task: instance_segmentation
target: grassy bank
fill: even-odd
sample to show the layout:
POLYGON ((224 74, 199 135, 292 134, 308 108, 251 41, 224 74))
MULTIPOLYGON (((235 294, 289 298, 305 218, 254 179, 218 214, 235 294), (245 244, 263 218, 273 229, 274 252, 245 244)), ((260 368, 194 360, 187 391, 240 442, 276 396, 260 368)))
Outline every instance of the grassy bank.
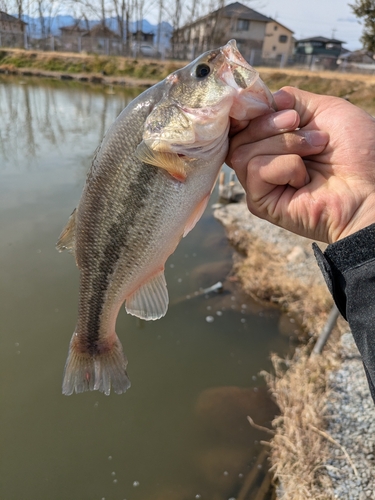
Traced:
POLYGON ((320 94, 331 95, 347 99, 354 104, 364 109, 372 114, 375 114, 375 75, 371 75, 353 74, 328 71, 317 72, 313 72, 306 69, 287 69, 279 70, 268 68, 258 68, 261 76, 265 83, 274 91, 286 85, 294 86, 304 90, 320 94))
POLYGON ((54 76, 50 73, 56 73, 56 76, 63 75, 95 75, 100 78, 103 77, 128 77, 133 79, 150 81, 150 85, 166 77, 170 73, 183 66, 181 62, 151 60, 119 57, 115 57, 69 53, 30 51, 15 49, 4 49, 0 51, 0 69, 12 73, 19 73, 24 74, 26 70, 36 73, 42 76, 41 72, 47 72, 46 76, 54 76))
MULTIPOLYGON (((171 73, 184 65, 187 61, 164 61, 139 58, 131 58, 71 53, 28 51, 17 49, 1 49, 0 54, 0 71, 18 74, 26 74, 66 79, 71 78, 85 81, 90 79, 99 83, 104 83, 149 86, 161 80, 171 73)), ((355 104, 375 114, 375 76, 332 72, 312 72, 306 69, 291 69, 257 68, 266 84, 274 91, 286 85, 291 85, 316 93, 333 95, 346 98, 355 104)))

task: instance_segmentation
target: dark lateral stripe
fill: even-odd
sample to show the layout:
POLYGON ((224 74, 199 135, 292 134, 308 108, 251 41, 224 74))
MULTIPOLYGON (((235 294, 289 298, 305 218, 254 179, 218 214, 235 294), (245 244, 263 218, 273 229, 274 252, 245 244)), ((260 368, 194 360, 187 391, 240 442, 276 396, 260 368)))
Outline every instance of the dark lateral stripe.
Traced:
POLYGON ((158 168, 147 165, 142 165, 137 176, 135 181, 130 184, 127 191, 131 196, 124 196, 123 200, 118 201, 123 207, 108 231, 109 239, 99 263, 99 269, 92 283, 91 288, 92 293, 88 303, 88 316, 86 326, 85 338, 90 355, 100 354, 99 335, 101 316, 105 302, 105 295, 109 285, 110 279, 114 271, 123 249, 129 248, 129 230, 136 222, 136 217, 147 203, 147 200, 150 194, 150 185, 157 173, 158 168))

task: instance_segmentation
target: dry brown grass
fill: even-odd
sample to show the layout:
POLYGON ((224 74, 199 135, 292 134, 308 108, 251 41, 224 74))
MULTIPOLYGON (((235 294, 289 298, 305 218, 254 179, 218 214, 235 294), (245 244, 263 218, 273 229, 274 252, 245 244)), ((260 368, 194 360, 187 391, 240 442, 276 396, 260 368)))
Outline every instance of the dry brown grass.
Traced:
POLYGON ((300 280, 298 276, 288 273, 286 256, 282 254, 274 247, 260 238, 239 229, 230 233, 231 241, 240 253, 244 254, 244 258, 238 259, 234 267, 234 271, 246 293, 260 301, 274 304, 294 317, 306 332, 310 335, 317 335, 324 325, 328 314, 333 304, 332 299, 325 284, 315 279, 318 272, 317 267, 311 274, 311 279, 300 280))
POLYGON ((270 460, 272 465, 271 469, 280 489, 278 498, 284 500, 334 500, 334 496, 330 484, 330 480, 327 474, 329 453, 328 443, 331 438, 324 430, 327 424, 324 417, 326 402, 329 395, 327 388, 328 373, 338 365, 338 356, 333 348, 329 348, 324 355, 310 359, 307 347, 297 350, 293 360, 285 361, 274 355, 272 360, 275 372, 273 375, 265 374, 271 392, 281 411, 281 416, 276 418, 273 423, 275 434, 271 442, 270 460))
POLYGON ((286 69, 258 68, 262 78, 273 92, 285 85, 290 85, 301 89, 320 94, 331 95, 344 98, 358 106, 373 114, 375 113, 375 75, 369 75, 342 73, 330 71, 313 72, 306 69, 286 69))
POLYGON ((0 52, 0 68, 10 72, 21 73, 25 69, 42 72, 51 72, 67 74, 87 74, 104 75, 108 77, 126 77, 147 80, 152 84, 163 79, 169 74, 185 64, 180 61, 164 61, 142 58, 131 58, 112 56, 101 56, 93 54, 79 53, 72 53, 33 51, 27 51, 19 49, 2 49, 0 52))

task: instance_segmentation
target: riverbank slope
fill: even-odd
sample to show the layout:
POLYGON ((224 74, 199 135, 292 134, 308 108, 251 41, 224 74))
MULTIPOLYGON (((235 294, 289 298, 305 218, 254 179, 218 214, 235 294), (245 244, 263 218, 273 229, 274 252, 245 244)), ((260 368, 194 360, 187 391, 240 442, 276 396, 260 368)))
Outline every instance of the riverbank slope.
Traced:
MULTIPOLYGON (((0 53, 0 72, 14 74, 90 82, 107 85, 118 85, 144 87, 148 87, 158 82, 172 72, 184 66, 188 61, 165 60, 165 61, 142 58, 130 58, 110 56, 102 56, 79 53, 68 53, 35 51, 1 48, 0 53)), ((324 71, 311 71, 306 68, 267 68, 259 67, 257 69, 265 83, 274 91, 285 85, 290 85, 314 92, 333 95, 345 98, 362 107, 371 113, 375 113, 375 75, 363 75, 324 71)))
POLYGON ((264 373, 272 395, 282 414, 273 421, 273 437, 270 443, 270 461, 277 488, 277 498, 281 500, 334 500, 362 500, 375 497, 375 432, 368 432, 375 427, 375 410, 369 391, 361 360, 346 322, 340 318, 322 355, 311 356, 312 349, 332 307, 333 302, 314 257, 310 240, 288 232, 250 214, 245 202, 226 205, 215 209, 214 216, 224 224, 228 237, 235 249, 233 270, 243 289, 250 295, 263 302, 275 304, 283 310, 285 315, 302 327, 301 342, 292 359, 282 359, 272 354, 274 374, 264 373))

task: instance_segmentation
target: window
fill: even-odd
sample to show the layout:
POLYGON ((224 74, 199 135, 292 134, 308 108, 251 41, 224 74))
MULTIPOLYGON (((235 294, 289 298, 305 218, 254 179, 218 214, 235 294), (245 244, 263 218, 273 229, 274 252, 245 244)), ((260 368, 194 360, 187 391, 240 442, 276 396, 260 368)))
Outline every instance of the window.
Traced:
POLYGON ((237 31, 247 31, 249 30, 249 26, 250 24, 249 20, 242 19, 238 19, 237 22, 237 27, 236 25, 237 31))
POLYGON ((274 27, 274 31, 278 30, 278 26, 276 24, 274 27))
POLYGON ((288 36, 286 35, 280 35, 279 38, 279 42, 282 43, 286 43, 288 39, 288 36))

